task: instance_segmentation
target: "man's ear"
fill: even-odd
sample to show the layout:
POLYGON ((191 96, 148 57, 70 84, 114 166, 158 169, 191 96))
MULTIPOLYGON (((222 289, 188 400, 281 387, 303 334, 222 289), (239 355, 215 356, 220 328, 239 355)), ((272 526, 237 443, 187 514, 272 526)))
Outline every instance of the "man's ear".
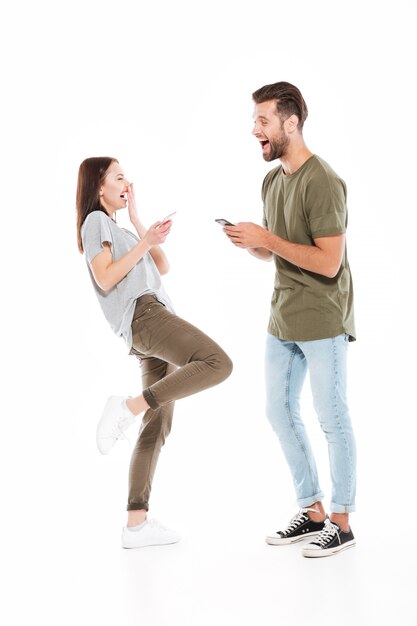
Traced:
POLYGON ((297 115, 293 114, 288 118, 286 119, 284 123, 285 129, 288 134, 290 134, 296 131, 298 127, 298 123, 299 121, 297 115))

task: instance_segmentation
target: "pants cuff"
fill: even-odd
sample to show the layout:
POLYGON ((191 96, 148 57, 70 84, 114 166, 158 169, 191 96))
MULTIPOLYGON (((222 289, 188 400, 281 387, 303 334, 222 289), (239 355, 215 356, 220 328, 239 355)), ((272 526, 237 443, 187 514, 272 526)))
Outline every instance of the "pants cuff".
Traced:
POLYGON ((323 500, 324 496, 324 493, 320 491, 317 494, 310 497, 301 499, 297 499, 297 503, 300 507, 301 508, 306 508, 314 504, 319 501, 323 500))
POLYGON ((148 511, 149 510, 149 506, 147 502, 141 502, 137 503, 129 503, 127 506, 127 511, 140 510, 144 510, 148 511))
POLYGON ((151 392, 148 387, 147 389, 143 390, 142 393, 144 397, 144 398, 152 410, 156 410, 160 408, 160 406, 155 400, 151 392))
POLYGON ((332 513, 345 514, 354 512, 356 510, 356 506, 354 504, 352 505, 342 505, 331 502, 330 506, 330 510, 332 513))

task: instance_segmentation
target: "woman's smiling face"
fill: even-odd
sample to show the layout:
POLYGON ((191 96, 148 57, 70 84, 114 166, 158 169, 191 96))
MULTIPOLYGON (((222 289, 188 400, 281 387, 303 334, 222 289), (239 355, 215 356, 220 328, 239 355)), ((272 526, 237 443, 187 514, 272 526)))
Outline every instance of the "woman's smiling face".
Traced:
POLYGON ((119 209, 126 208, 127 204, 127 194, 130 184, 128 180, 127 180, 121 167, 118 162, 112 162, 107 171, 103 182, 100 187, 99 193, 100 195, 100 202, 110 216, 119 209))

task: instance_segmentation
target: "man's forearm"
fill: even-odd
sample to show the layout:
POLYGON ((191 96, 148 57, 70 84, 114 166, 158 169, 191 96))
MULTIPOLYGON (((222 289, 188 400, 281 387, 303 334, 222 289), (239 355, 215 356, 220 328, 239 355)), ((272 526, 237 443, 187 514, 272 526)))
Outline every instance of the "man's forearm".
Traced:
POLYGON ((261 260, 270 261, 272 260, 273 256, 272 252, 269 250, 265 248, 261 247, 256 247, 258 248, 248 248, 248 252, 253 256, 261 260))
POLYGON ((244 222, 231 226, 225 226, 224 231, 235 246, 249 250, 253 256, 266 260, 270 255, 275 254, 300 268, 331 278, 335 277, 340 267, 344 252, 345 244, 343 233, 314 239, 313 245, 293 243, 279 236, 256 224, 248 222, 244 222))
MULTIPOLYGON (((336 275, 339 269, 341 260, 341 254, 329 253, 330 250, 321 248, 316 242, 312 245, 299 244, 288 241, 268 231, 264 234, 264 244, 268 251, 276 254, 287 261, 303 269, 332 278, 336 275)), ((326 240, 326 247, 332 238, 327 237, 319 240, 321 241, 326 240)))

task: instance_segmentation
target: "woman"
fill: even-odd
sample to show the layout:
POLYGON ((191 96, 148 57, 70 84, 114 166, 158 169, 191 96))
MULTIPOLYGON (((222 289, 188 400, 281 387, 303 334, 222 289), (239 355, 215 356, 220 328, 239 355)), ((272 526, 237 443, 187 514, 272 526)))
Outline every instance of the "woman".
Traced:
POLYGON ((172 221, 168 219, 155 223, 147 231, 137 215, 133 186, 126 178, 117 160, 109 157, 95 157, 84 160, 79 167, 77 194, 77 228, 79 249, 85 255, 93 285, 104 314, 115 333, 124 338, 130 352, 140 358, 142 374, 142 393, 130 398, 112 396, 108 399, 97 428, 97 444, 101 454, 107 454, 139 414, 144 413, 138 439, 132 456, 129 475, 128 518, 122 533, 122 546, 126 548, 173 543, 179 540, 178 534, 147 518, 152 481, 161 448, 171 429, 174 401, 215 385, 226 379, 232 371, 232 364, 229 358, 217 344, 195 327, 175 315, 170 301, 162 286, 160 277, 170 269, 161 245, 170 233, 172 221), (113 218, 117 211, 126 207, 138 237, 117 225, 113 218))

